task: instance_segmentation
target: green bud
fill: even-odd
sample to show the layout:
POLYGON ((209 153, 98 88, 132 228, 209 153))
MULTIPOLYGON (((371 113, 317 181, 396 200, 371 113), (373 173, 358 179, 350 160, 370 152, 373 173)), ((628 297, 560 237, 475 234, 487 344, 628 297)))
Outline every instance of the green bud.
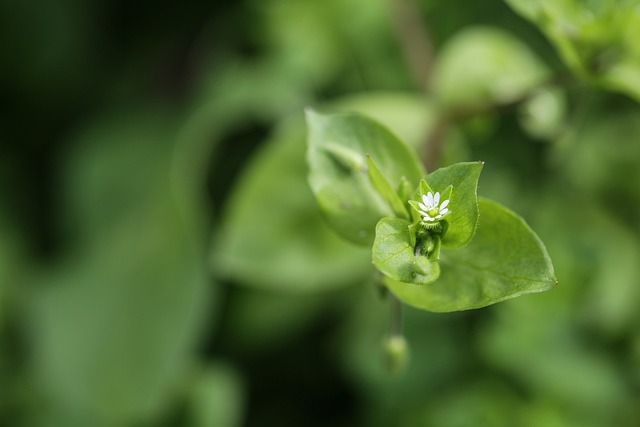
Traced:
POLYGON ((409 346, 404 336, 395 335, 386 338, 384 342, 384 352, 386 364, 389 372, 395 375, 401 374, 405 371, 409 361, 409 346))

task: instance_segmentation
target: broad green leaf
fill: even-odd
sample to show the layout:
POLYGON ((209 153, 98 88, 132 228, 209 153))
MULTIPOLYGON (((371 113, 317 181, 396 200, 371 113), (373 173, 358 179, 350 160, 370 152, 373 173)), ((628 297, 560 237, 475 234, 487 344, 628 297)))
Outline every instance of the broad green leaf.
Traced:
POLYGON ((409 232, 410 221, 397 218, 384 218, 376 225, 376 237, 373 247, 372 254, 373 262, 377 269, 387 276, 395 280, 415 284, 410 286, 429 284, 438 278, 440 271, 437 261, 431 261, 424 255, 416 254, 415 247, 411 243, 411 238, 409 232))
POLYGON ((393 216, 393 212, 371 183, 366 168, 361 168, 357 165, 367 165, 366 156, 370 155, 382 174, 394 188, 398 187, 403 176, 411 182, 417 183, 425 173, 415 153, 384 127, 373 120, 357 114, 345 114, 323 115, 307 110, 307 123, 309 128, 307 158, 310 169, 309 182, 322 212, 330 225, 343 236, 356 243, 368 245, 373 242, 375 225, 381 218, 393 216))
POLYGON ((548 72, 547 68, 526 45, 507 32, 495 28, 485 27, 470 27, 453 36, 444 46, 436 64, 432 86, 438 99, 447 107, 451 109, 476 107, 491 103, 504 103, 512 101, 522 96, 543 82, 547 78, 548 72))
POLYGON ((49 409, 41 414, 53 425, 119 426, 137 424, 158 413, 189 368, 205 317, 210 318, 213 287, 207 278, 205 259, 200 242, 192 239, 205 233, 198 218, 201 206, 188 197, 177 197, 171 167, 175 152, 176 123, 163 114, 131 114, 105 119, 82 134, 76 144, 72 144, 62 183, 64 197, 60 213, 70 227, 66 238, 70 248, 51 269, 36 273, 38 286, 33 286, 24 310, 27 338, 33 353, 30 362, 34 383, 49 409))
MULTIPOLYGON (((435 125, 439 114, 435 103, 420 94, 395 92, 369 92, 365 94, 353 95, 331 103, 327 107, 329 112, 340 113, 356 112, 371 118, 385 126, 397 137, 415 150, 420 150, 428 134, 435 125)), ((451 142, 448 137, 447 143, 451 142)))
POLYGON ((448 225, 448 229, 442 240, 443 247, 455 248, 464 246, 473 238, 478 220, 477 188, 479 176, 483 167, 484 162, 467 162, 465 163, 458 163, 437 170, 427 176, 426 182, 433 191, 443 192, 449 185, 453 186, 450 202, 448 207, 451 212, 446 218, 448 225))
MULTIPOLYGON (((347 242, 330 229, 318 211, 317 204, 305 179, 307 172, 305 161, 304 124, 300 118, 294 122, 285 122, 277 128, 274 135, 247 165, 237 182, 222 214, 222 224, 215 239, 212 256, 214 268, 217 275, 235 280, 248 286, 297 292, 314 291, 348 285, 367 275, 370 270, 370 251, 347 242)), ((363 174, 364 181, 369 179, 363 174)))
MULTIPOLYGON (((367 155, 367 169, 369 178, 374 187, 387 203, 397 217, 409 219, 407 218, 409 217, 405 203, 399 196, 388 181, 380 171, 371 157, 367 155)), ((402 186, 406 179, 399 184, 402 186)))
POLYGON ((480 199, 480 219, 478 228, 474 237, 470 244, 463 248, 452 250, 443 250, 440 257, 441 270, 440 277, 433 283, 426 286, 418 286, 387 278, 385 282, 389 289, 404 303, 425 310, 441 312, 457 311, 482 307, 525 294, 544 291, 552 288, 557 282, 554 276, 553 267, 543 244, 522 218, 501 205, 486 199, 480 199))

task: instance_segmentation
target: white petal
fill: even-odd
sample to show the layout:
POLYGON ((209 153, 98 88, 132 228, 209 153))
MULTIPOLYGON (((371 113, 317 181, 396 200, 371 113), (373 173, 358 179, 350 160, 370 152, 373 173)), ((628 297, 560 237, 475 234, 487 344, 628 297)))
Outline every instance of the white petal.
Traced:
POLYGON ((430 210, 433 206, 433 195, 431 192, 427 192, 429 193, 425 196, 423 196, 423 202, 424 200, 426 207, 427 205, 430 210))
POLYGON ((440 211, 439 213, 442 215, 446 215, 445 214, 449 213, 449 212, 448 208, 446 208, 441 210, 440 211))
POLYGON ((434 198, 434 206, 438 206, 440 199, 440 193, 438 192, 436 192, 434 198))
POLYGON ((418 203, 419 206, 422 210, 427 211, 430 209, 430 208, 423 204, 419 202, 418 203))
POLYGON ((423 217, 423 221, 432 221, 435 219, 431 217, 432 216, 427 215, 423 217))
POLYGON ((440 206, 440 208, 441 210, 445 208, 449 203, 449 199, 445 200, 444 200, 440 206))
POLYGON ((429 214, 428 213, 421 210, 419 211, 418 211, 420 215, 425 216, 429 216, 429 214))
POLYGON ((438 214, 435 219, 439 219, 443 217, 443 215, 442 214, 438 214))

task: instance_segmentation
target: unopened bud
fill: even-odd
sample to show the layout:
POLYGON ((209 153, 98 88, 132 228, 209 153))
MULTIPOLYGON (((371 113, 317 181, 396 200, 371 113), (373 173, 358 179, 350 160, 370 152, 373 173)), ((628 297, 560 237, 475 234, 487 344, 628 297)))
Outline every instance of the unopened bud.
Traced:
POLYGON ((405 371, 409 361, 409 346, 404 336, 396 335, 385 338, 384 344, 384 350, 387 367, 391 373, 396 375, 401 374, 405 371))

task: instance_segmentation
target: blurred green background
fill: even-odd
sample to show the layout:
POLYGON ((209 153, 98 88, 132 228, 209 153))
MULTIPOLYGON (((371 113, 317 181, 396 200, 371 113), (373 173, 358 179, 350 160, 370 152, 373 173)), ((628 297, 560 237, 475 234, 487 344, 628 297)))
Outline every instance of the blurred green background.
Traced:
POLYGON ((636 0, 482 0, 272 0, 156 2, 33 0, 0 4, 0 426, 179 426, 208 427, 257 426, 559 426, 640 426, 640 7, 636 0), (325 227, 306 182, 304 106, 327 111, 360 111, 382 121, 435 165, 428 141, 444 140, 437 164, 484 159, 479 193, 508 205, 524 217, 547 245, 560 283, 555 290, 468 312, 435 314, 405 308, 404 330, 411 347, 411 363, 405 375, 392 376, 384 368, 381 347, 388 326, 389 306, 373 285, 369 251, 344 242, 325 227))

